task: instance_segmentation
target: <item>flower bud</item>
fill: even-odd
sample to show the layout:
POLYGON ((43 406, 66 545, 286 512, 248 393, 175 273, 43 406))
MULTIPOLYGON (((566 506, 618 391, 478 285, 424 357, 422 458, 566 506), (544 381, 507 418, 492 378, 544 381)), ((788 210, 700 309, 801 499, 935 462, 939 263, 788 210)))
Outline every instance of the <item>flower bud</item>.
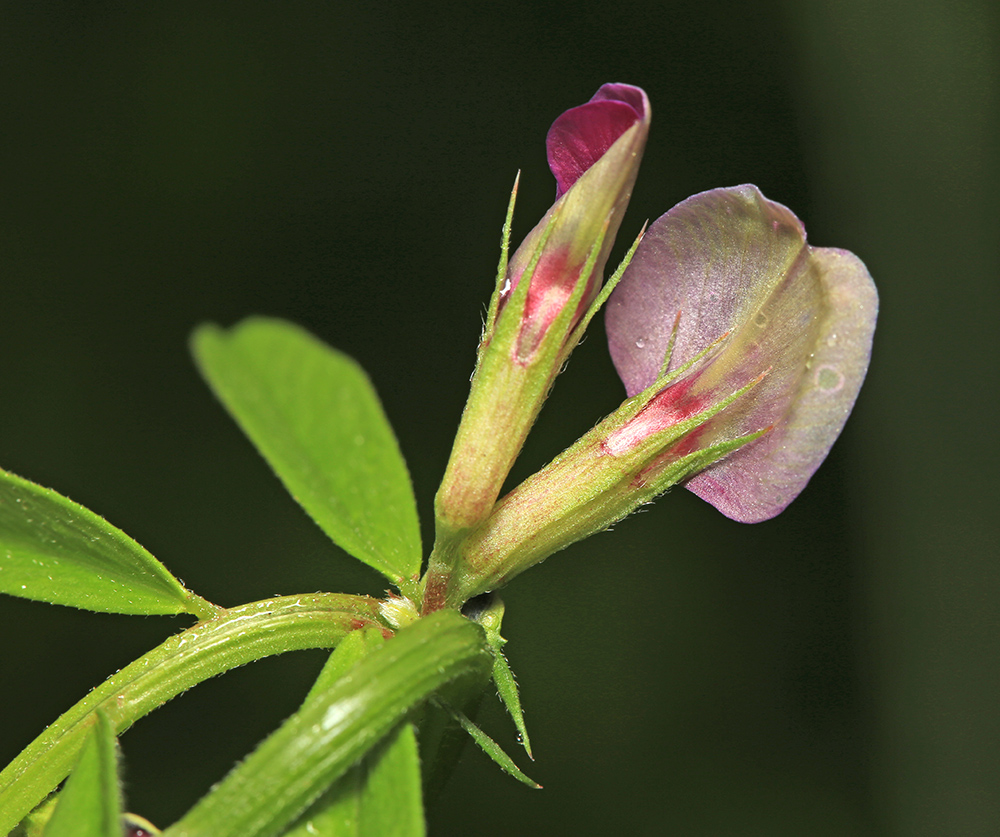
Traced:
POLYGON ((553 342, 561 341, 565 349, 571 335, 576 336, 568 350, 561 353, 564 361, 580 336, 572 332, 598 294, 606 261, 629 201, 648 134, 651 107, 642 89, 622 84, 604 84, 589 102, 565 112, 551 126, 546 141, 549 166, 557 181, 557 201, 526 238, 511 259, 500 293, 499 308, 503 311, 528 271, 530 279, 522 309, 499 327, 517 327, 515 359, 527 364, 576 290, 579 298, 553 342))
POLYGON ((604 267, 631 193, 648 133, 650 110, 644 91, 627 85, 607 84, 587 103, 563 113, 552 126, 547 137, 548 161, 557 182, 557 200, 509 260, 502 258, 469 397, 442 484, 436 499, 439 540, 481 523, 489 513, 552 384, 586 326, 601 285, 604 267))

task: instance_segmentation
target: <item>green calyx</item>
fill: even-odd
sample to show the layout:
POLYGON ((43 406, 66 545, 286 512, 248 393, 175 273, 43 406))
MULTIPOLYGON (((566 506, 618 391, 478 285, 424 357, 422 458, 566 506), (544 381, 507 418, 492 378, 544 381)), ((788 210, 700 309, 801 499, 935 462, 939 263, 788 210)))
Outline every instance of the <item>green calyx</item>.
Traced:
POLYGON ((492 511, 501 488, 560 370, 627 266, 638 244, 638 238, 612 277, 581 314, 580 310, 597 270, 611 222, 607 217, 597 240, 592 243, 570 293, 554 319, 543 330, 526 332, 525 311, 529 293, 546 246, 559 222, 561 203, 553 208, 514 291, 503 299, 507 276, 510 227, 517 188, 516 182, 505 221, 496 286, 492 297, 469 396, 445 474, 436 498, 437 537, 425 585, 425 612, 441 605, 435 592, 462 558, 455 548, 477 526, 483 523, 492 511))
POLYGON ((663 381, 676 381, 680 370, 629 400, 554 460, 503 498, 486 521, 455 546, 456 563, 445 590, 438 592, 444 606, 457 606, 472 596, 497 588, 514 576, 574 542, 605 529, 652 499, 732 452, 769 432, 767 428, 723 442, 698 437, 716 416, 751 391, 763 379, 762 375, 689 417, 638 438, 612 453, 607 443, 640 416, 663 387, 663 381))

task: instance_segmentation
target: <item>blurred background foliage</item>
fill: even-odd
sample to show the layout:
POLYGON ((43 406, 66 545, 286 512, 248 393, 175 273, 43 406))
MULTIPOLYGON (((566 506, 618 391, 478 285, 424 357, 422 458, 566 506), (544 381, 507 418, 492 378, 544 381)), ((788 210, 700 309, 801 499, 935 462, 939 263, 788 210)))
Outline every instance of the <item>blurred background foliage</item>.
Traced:
MULTIPOLYGON (((643 85, 655 113, 650 141, 622 239, 695 191, 751 181, 799 214, 816 245, 847 247, 865 259, 881 291, 882 313, 870 377, 840 442, 801 498, 775 521, 750 527, 730 522, 684 491, 520 577, 506 589, 508 653, 521 681, 543 792, 526 791, 470 750, 431 819, 433 834, 993 835, 1000 820, 999 563, 998 558, 995 334, 998 320, 998 13, 991 0, 592 2, 160 3, 2 2, 0 214, 0 464, 86 504, 138 539, 199 593, 223 605, 315 589, 381 592, 379 579, 330 545, 284 492, 199 381, 184 344, 199 321, 231 323, 252 312, 291 318, 357 358, 370 372, 401 441, 426 520, 464 400, 511 181, 523 169, 515 235, 519 241, 553 199, 542 139, 552 119, 609 80, 643 85)), ((266 661, 207 683, 141 722, 123 738, 130 807, 164 826, 296 706, 324 657, 319 652, 266 661)), ((6 598, 0 604, 0 760, 5 761, 90 687, 183 625, 181 620, 103 616, 6 598)), ((598 325, 561 378, 514 475, 533 472, 622 399, 598 325)), ((499 710, 485 709, 481 721, 509 747, 513 736, 499 710)))

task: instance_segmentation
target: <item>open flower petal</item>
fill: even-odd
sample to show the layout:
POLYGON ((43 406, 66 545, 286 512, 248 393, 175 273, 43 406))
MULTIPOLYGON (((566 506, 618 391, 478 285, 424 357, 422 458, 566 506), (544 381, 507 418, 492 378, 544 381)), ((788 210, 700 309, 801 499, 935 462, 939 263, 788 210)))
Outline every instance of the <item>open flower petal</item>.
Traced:
POLYGON ((770 428, 766 434, 692 477, 685 485, 735 521, 755 522, 775 516, 797 496, 827 454, 851 410, 867 370, 878 303, 874 285, 862 262, 846 251, 807 246, 802 225, 788 208, 768 200, 752 185, 703 192, 679 204, 652 224, 609 302, 606 317, 611 355, 630 397, 657 382, 676 323, 676 336, 668 369, 677 370, 722 337, 717 349, 687 374, 694 377, 684 396, 696 404, 714 402, 760 378, 759 384, 697 430, 699 448, 770 428))

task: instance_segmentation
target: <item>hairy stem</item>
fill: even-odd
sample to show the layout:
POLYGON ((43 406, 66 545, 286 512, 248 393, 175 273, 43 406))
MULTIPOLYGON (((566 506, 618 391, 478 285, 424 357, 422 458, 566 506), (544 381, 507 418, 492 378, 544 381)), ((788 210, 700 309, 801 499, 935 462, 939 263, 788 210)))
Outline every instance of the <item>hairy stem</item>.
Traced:
POLYGON ((7 833, 70 773, 98 709, 103 710, 111 722, 116 736, 128 728, 139 718, 198 683, 230 669, 267 656, 295 650, 332 647, 349 631, 371 625, 379 626, 387 635, 391 632, 377 621, 378 602, 370 597, 323 593, 274 598, 229 609, 219 609, 217 615, 173 636, 102 683, 48 727, 0 773, 0 834, 7 833))

